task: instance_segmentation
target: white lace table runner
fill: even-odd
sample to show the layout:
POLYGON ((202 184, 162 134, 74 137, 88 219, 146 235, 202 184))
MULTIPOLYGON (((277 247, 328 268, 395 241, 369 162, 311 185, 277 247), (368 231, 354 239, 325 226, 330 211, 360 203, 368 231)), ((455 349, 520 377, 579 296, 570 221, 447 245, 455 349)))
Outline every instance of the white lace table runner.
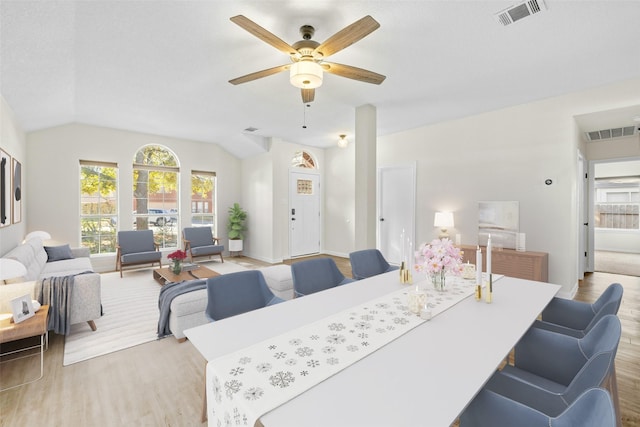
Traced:
MULTIPOLYGON (((286 402, 408 332, 426 321, 407 309, 408 294, 415 289, 415 285, 397 291, 259 343, 211 361, 207 365, 206 373, 209 426, 218 427, 255 425, 259 417, 286 402)), ((474 281, 448 276, 445 292, 435 291, 430 284, 420 289, 427 292, 427 303, 434 317, 474 293, 474 281)), ((500 278, 494 275, 494 281, 500 278)))

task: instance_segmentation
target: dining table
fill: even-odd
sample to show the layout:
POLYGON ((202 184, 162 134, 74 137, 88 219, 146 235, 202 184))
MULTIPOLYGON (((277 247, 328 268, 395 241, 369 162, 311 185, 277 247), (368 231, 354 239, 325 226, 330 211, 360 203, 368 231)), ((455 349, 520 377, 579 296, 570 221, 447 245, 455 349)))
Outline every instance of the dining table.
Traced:
MULTIPOLYGON (((227 421, 234 425, 262 425, 266 427, 304 427, 450 426, 505 360, 512 349, 559 290, 560 285, 508 277, 493 281, 491 302, 475 298, 473 291, 458 299, 444 310, 424 319, 403 333, 356 361, 258 416, 256 420, 238 417, 227 421)), ((426 278, 415 278, 412 284, 401 283, 398 271, 382 274, 186 330, 185 334, 207 362, 204 402, 210 425, 216 425, 211 416, 216 406, 211 380, 212 369, 230 355, 239 354, 269 341, 362 306, 391 294, 397 299, 407 298, 413 290, 428 289, 429 299, 447 294, 448 290, 434 291, 426 278)), ((474 280, 470 280, 469 289, 475 288, 474 280)))

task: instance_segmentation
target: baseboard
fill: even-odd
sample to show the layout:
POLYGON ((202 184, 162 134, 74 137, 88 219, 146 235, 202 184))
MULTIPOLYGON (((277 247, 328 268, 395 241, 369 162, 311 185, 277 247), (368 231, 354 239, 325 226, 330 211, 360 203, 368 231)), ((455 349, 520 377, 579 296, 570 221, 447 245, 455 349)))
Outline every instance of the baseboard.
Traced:
POLYGON ((574 299, 574 298, 577 293, 578 288, 579 284, 580 283, 576 282, 570 291, 564 291, 561 289, 556 296, 561 298, 568 299, 574 299))
POLYGON ((331 251, 326 251, 326 250, 321 253, 333 256, 345 258, 349 258, 349 254, 347 253, 343 253, 331 251))
MULTIPOLYGON (((242 255, 253 259, 272 264, 279 264, 283 262, 283 259, 274 259, 268 258, 261 256, 257 256, 249 252, 243 252, 242 255)), ((234 257, 230 256, 227 258, 231 261, 232 261, 234 257)))

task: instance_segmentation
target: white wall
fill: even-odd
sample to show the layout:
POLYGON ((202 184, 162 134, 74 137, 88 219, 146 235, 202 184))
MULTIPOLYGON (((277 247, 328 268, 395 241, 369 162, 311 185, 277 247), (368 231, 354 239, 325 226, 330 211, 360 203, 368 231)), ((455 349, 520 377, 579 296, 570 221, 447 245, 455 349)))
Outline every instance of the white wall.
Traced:
MULTIPOLYGON (((26 137, 15 117, 14 113, 10 106, 6 103, 5 99, 0 94, 0 147, 13 158, 17 159, 21 163, 23 180, 22 185, 22 194, 29 194, 29 186, 25 181, 28 170, 28 163, 26 157, 26 137)), ((0 256, 5 254, 19 244, 23 239, 26 233, 28 219, 26 214, 28 205, 27 201, 23 197, 22 212, 22 221, 18 223, 10 225, 0 228, 0 256)))
POLYGON ((349 253, 356 249, 355 238, 355 191, 355 145, 352 140, 346 148, 333 147, 325 151, 326 164, 325 169, 325 210, 324 251, 332 255, 347 257, 349 253))
MULTIPOLYGON (((120 230, 132 229, 133 221, 132 183, 133 157, 137 150, 148 143, 166 146, 177 155, 181 167, 180 181, 181 195, 180 202, 181 228, 189 224, 190 212, 190 170, 213 171, 217 173, 218 235, 226 242, 227 208, 239 199, 240 191, 240 161, 215 144, 184 140, 80 124, 70 124, 27 134, 27 155, 29 167, 26 179, 30 189, 27 193, 28 211, 28 231, 47 230, 55 241, 66 242, 76 246, 80 244, 79 214, 80 210, 79 181, 79 160, 94 160, 117 163, 119 168, 119 194, 120 230)), ((115 255, 95 257, 94 266, 98 271, 115 268, 115 255)))
POLYGON ((402 163, 411 160, 417 160, 417 204, 416 245, 433 237, 432 217, 435 211, 444 209, 454 211, 456 225, 451 234, 460 233, 464 244, 475 244, 477 240, 477 202, 483 200, 515 200, 520 202, 520 231, 527 234, 527 250, 549 252, 549 281, 562 285, 562 294, 570 297, 577 287, 577 225, 576 197, 577 151, 580 144, 580 137, 573 116, 640 103, 640 78, 629 81, 572 94, 380 137, 378 141, 378 164, 402 163), (549 177, 554 183, 548 186, 543 183, 549 177))

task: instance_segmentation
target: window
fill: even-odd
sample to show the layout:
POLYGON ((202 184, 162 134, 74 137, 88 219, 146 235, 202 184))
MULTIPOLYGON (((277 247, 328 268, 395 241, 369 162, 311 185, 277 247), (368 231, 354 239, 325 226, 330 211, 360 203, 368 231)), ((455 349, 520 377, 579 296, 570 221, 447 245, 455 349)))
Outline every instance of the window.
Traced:
POLYGON ((81 210, 80 215, 81 245, 89 248, 91 254, 110 253, 115 253, 116 247, 116 235, 118 216, 117 175, 118 169, 117 164, 101 162, 95 162, 80 160, 80 190, 81 210))
POLYGON ((215 172, 191 171, 191 226, 212 226, 213 236, 217 236, 216 217, 216 176, 215 172))
POLYGON ((601 228, 635 230, 640 230, 639 218, 640 198, 640 177, 617 177, 613 178, 595 178, 595 185, 596 198, 595 207, 595 228, 601 228))
POLYGON ((135 155, 133 162, 133 190, 134 230, 153 230, 155 241, 161 248, 176 248, 178 244, 179 214, 178 204, 179 196, 179 168, 177 159, 173 153, 164 147, 156 145, 148 145, 140 149, 135 155))
POLYGON ((316 169, 316 163, 311 154, 305 151, 299 151, 294 154, 291 163, 292 167, 299 167, 303 168, 316 169))

